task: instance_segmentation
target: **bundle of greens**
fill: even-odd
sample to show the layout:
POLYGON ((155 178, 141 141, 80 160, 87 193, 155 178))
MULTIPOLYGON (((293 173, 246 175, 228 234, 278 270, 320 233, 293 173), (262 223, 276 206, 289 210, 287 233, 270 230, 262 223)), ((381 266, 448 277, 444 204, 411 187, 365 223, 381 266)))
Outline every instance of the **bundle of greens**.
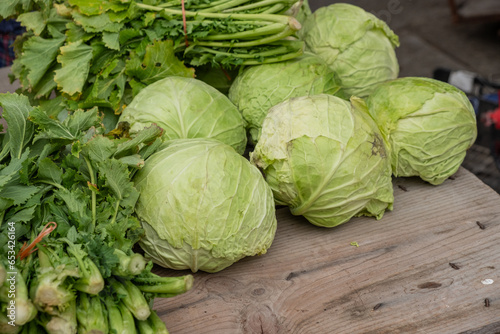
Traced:
POLYGON ((139 194, 130 179, 144 164, 144 160, 154 152, 160 144, 161 129, 154 126, 144 129, 131 138, 123 136, 119 138, 112 133, 106 135, 97 108, 55 114, 44 106, 32 107, 26 95, 0 94, 0 104, 3 108, 3 117, 7 123, 7 130, 0 134, 0 254, 6 254, 0 258, 0 333, 77 333, 167 333, 165 326, 151 307, 155 297, 171 297, 191 289, 193 276, 161 277, 152 273, 152 263, 146 261, 139 252, 134 252, 134 246, 144 232, 133 213, 139 194))
POLYGON ((127 0, 10 0, 0 2, 0 18, 14 17, 26 28, 26 33, 15 42, 16 59, 12 67, 11 80, 19 79, 23 93, 29 95, 33 101, 46 99, 54 92, 65 97, 65 107, 74 110, 80 108, 89 109, 95 106, 119 113, 144 86, 171 75, 194 77, 196 68, 205 65, 228 68, 247 65, 276 62, 300 56, 304 43, 292 37, 300 27, 300 23, 292 16, 295 0, 217 0, 171 1, 147 0, 143 2, 127 0))

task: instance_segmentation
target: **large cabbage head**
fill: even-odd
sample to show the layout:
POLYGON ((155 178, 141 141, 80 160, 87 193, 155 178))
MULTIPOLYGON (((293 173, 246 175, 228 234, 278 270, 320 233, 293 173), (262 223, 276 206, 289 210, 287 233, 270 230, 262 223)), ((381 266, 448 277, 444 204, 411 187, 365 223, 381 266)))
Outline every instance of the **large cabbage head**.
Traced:
POLYGON ((221 92, 202 81, 192 78, 171 76, 144 87, 122 113, 118 122, 128 122, 130 126, 130 132, 134 133, 155 123, 164 130, 162 138, 166 140, 193 138, 214 138, 233 147, 238 153, 242 154, 246 147, 247 138, 244 123, 241 114, 234 104, 221 92))
POLYGON ((268 183, 272 188, 277 204, 288 206, 294 215, 302 215, 311 223, 319 226, 332 227, 348 221, 353 217, 363 215, 381 218, 386 209, 391 209, 394 201, 390 165, 382 137, 375 123, 368 113, 365 103, 359 98, 353 97, 350 102, 327 94, 293 98, 273 107, 264 121, 260 139, 250 156, 251 162, 262 170, 268 183))
POLYGON ((263 120, 271 107, 290 98, 307 95, 314 95, 322 93, 343 96, 340 87, 340 80, 333 70, 329 68, 325 61, 311 53, 306 53, 300 57, 292 60, 277 63, 258 65, 247 68, 237 76, 229 91, 229 98, 239 109, 245 120, 250 139, 255 144, 258 140, 263 120))
POLYGON ((194 271, 218 272, 246 256, 264 254, 271 245, 274 238, 277 225, 273 195, 259 170, 229 146, 213 139, 181 139, 167 142, 167 146, 148 158, 144 166, 133 179, 140 194, 136 207, 136 212, 146 233, 140 243, 148 257, 158 264, 173 269, 190 269, 194 271))
POLYGON ((367 100, 369 111, 378 124, 389 148, 394 176, 417 176, 430 183, 436 185, 440 184, 457 171, 464 159, 468 148, 475 142, 477 131, 475 112, 469 100, 464 93, 450 84, 429 78, 417 77, 404 77, 380 85, 367 100))
POLYGON ((386 23, 358 6, 342 3, 336 3, 319 9, 307 17, 300 32, 302 38, 305 42, 307 48, 324 59, 339 76, 344 90, 349 96, 353 95, 361 97, 367 97, 378 83, 397 78, 399 71, 399 67, 394 48, 399 45, 399 39, 386 23))

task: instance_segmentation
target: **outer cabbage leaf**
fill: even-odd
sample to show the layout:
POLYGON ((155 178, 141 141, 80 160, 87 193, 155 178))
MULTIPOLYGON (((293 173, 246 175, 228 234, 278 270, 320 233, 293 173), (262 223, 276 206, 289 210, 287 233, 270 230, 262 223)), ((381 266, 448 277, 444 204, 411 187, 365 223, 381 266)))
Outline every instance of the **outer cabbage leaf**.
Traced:
POLYGON ((237 106, 246 122, 246 127, 252 141, 256 143, 260 135, 262 123, 270 108, 279 103, 293 97, 325 93, 333 95, 344 96, 340 88, 340 80, 334 71, 319 57, 311 53, 307 53, 300 57, 292 60, 277 63, 260 65, 249 67, 237 76, 229 91, 229 98, 237 106))
POLYGON ((136 212, 141 219, 145 234, 140 243, 146 254, 156 263, 169 268, 199 270, 210 272, 220 271, 243 257, 266 253, 274 238, 277 225, 274 203, 272 192, 257 168, 251 165, 248 160, 238 154, 229 146, 215 140, 207 139, 186 139, 170 141, 167 147, 152 155, 134 178, 135 185, 141 194, 137 203, 136 212))
POLYGON ((128 122, 130 126, 130 132, 134 133, 154 123, 161 127, 164 131, 162 138, 166 140, 192 138, 213 138, 232 146, 238 153, 243 154, 247 141, 243 118, 234 104, 224 95, 216 89, 197 79, 171 76, 151 84, 142 90, 124 110, 118 122, 128 122))
POLYGON ((390 29, 386 23, 359 7, 350 4, 336 3, 317 10, 305 20, 300 35, 305 42, 308 49, 323 58, 328 64, 340 77, 343 89, 350 96, 367 97, 378 83, 397 78, 399 71, 399 66, 394 49, 399 43, 398 36, 390 29))
POLYGON ((312 224, 325 227, 332 227, 346 222, 356 215, 374 216, 379 220, 387 209, 392 209, 393 193, 390 165, 382 137, 375 123, 368 113, 364 102, 358 98, 352 98, 351 102, 326 94, 313 96, 293 98, 273 107, 264 121, 261 138, 250 155, 250 161, 262 170, 273 191, 277 204, 288 206, 294 215, 302 215, 312 224))
POLYGON ((474 142, 477 136, 477 130, 475 113, 472 105, 464 93, 453 86, 447 83, 428 78, 407 77, 397 79, 380 85, 367 100, 370 112, 373 117, 377 122, 391 152, 391 163, 394 176, 418 176, 431 184, 438 185, 456 172, 465 158, 466 151, 474 142))

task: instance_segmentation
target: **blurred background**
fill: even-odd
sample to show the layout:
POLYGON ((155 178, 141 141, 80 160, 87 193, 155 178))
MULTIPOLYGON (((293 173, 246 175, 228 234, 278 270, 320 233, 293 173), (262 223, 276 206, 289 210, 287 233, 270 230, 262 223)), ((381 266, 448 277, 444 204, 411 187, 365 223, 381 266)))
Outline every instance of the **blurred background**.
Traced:
MULTIPOLYGON (((323 0, 308 0, 312 10, 338 2, 344 2, 359 6, 386 22, 399 37, 400 45, 396 50, 400 68, 400 76, 417 76, 432 77, 458 85, 468 94, 476 110, 479 134, 476 143, 468 152, 463 166, 500 194, 500 108, 497 113, 500 84, 500 0, 347 0, 343 1, 323 0), (496 125, 491 114, 499 117, 496 125)), ((14 58, 14 54, 10 45, 23 30, 15 21, 0 21, 0 68, 9 66, 14 58)))

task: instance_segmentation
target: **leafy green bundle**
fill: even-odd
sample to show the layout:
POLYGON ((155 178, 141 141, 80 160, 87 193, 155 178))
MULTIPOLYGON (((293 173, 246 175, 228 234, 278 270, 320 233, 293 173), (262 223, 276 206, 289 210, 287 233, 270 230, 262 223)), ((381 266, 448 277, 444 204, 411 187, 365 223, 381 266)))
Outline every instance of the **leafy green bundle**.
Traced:
POLYGON ((64 96, 67 107, 73 110, 80 108, 89 109, 95 106, 111 110, 118 114, 143 87, 170 75, 194 77, 195 67, 209 65, 231 68, 236 66, 275 62, 293 58, 301 54, 303 49, 303 42, 287 38, 300 29, 300 24, 292 15, 285 15, 297 0, 199 0, 182 2, 178 0, 164 2, 152 0, 143 2, 124 0, 10 0, 0 2, 0 18, 15 17, 28 31, 15 42, 16 59, 12 67, 11 80, 19 79, 24 93, 35 99, 47 99, 54 91, 64 96))
POLYGON ((131 181, 133 175, 160 144, 161 128, 152 126, 141 131, 131 138, 106 137, 97 108, 53 115, 47 112, 44 106, 32 107, 26 95, 0 94, 0 104, 8 127, 6 132, 0 134, 0 282, 0 333, 17 333, 22 329, 24 333, 77 333, 108 333, 108 328, 113 328, 119 333, 166 333, 165 326, 152 309, 151 304, 155 297, 171 297, 189 290, 193 280, 192 276, 172 277, 159 277, 151 272, 152 263, 146 261, 141 254, 133 251, 134 245, 144 233, 139 222, 132 214, 139 194, 131 181), (7 318, 11 304, 15 304, 15 317, 7 318))

